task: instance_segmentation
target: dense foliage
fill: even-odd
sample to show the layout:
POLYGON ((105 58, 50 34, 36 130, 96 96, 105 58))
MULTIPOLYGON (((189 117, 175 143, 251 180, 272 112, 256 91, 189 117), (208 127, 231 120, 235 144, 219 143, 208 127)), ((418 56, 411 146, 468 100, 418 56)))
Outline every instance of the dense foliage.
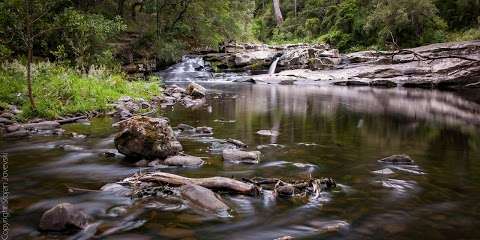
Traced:
POLYGON ((343 50, 353 50, 373 46, 380 48, 397 47, 410 47, 435 42, 450 40, 479 39, 480 35, 480 1, 476 0, 398 0, 394 1, 386 0, 285 0, 281 1, 283 13, 285 20, 281 25, 277 25, 273 16, 271 1, 257 0, 257 8, 255 14, 255 24, 253 28, 255 36, 263 42, 285 42, 300 41, 327 42, 343 50), (458 36, 458 35, 466 35, 466 39, 458 36), (468 34, 459 34, 465 30, 468 34))
POLYGON ((111 65, 112 56, 117 52, 133 47, 134 54, 138 54, 142 57, 159 59, 167 64, 178 59, 184 53, 190 50, 217 47, 223 42, 231 40, 251 40, 250 25, 254 4, 253 0, 228 0, 224 1, 208 0, 108 0, 101 1, 87 0, 78 1, 70 0, 31 0, 27 1, 11 0, 0 1, 0 59, 25 54, 26 50, 25 44, 28 28, 28 21, 32 20, 34 55, 54 60, 67 61, 81 69, 86 69, 91 65, 111 65))

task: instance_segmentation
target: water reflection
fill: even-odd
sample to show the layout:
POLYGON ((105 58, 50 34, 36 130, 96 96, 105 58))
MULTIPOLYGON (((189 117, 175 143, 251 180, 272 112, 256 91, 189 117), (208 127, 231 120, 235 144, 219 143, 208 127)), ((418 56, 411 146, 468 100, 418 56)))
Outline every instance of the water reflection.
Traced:
MULTIPOLYGON (((98 189, 106 183, 115 182, 136 172, 144 170, 117 158, 106 158, 103 152, 114 152, 112 122, 108 119, 97 119, 90 125, 67 125, 67 131, 87 135, 87 139, 75 139, 69 136, 35 138, 18 141, 0 142, 0 149, 9 153, 12 220, 12 228, 18 232, 16 239, 51 238, 36 231, 41 212, 62 200, 78 204, 104 223, 99 226, 103 231, 115 233, 110 239, 176 239, 180 238, 213 239, 272 239, 288 235, 299 238, 316 239, 320 238, 345 239, 373 238, 408 239, 423 238, 427 239, 479 237, 480 233, 475 226, 480 224, 480 195, 478 191, 480 187, 480 116, 479 105, 447 92, 407 89, 383 89, 322 86, 295 86, 203 83, 209 88, 208 102, 204 108, 189 110, 177 106, 164 110, 158 114, 168 117, 173 125, 184 123, 194 126, 211 126, 215 130, 212 138, 182 137, 181 141, 187 154, 202 157, 207 163, 200 168, 165 168, 160 170, 193 177, 220 176, 237 177, 266 177, 303 180, 313 177, 334 177, 339 187, 334 191, 321 194, 318 198, 278 199, 268 190, 261 196, 238 196, 219 193, 233 209, 232 218, 218 219, 206 218, 181 203, 156 198, 134 203, 131 199, 102 192, 70 193, 66 186, 88 189, 98 189), (221 148, 217 141, 229 138, 238 139, 247 144, 250 150, 262 151, 262 161, 256 165, 225 164, 219 155, 221 148), (381 164, 376 161, 391 154, 409 154, 415 161, 415 166, 381 164), (260 130, 279 131, 279 136, 261 136, 256 133, 260 130)), ((60 240, 68 236, 54 236, 60 240)))

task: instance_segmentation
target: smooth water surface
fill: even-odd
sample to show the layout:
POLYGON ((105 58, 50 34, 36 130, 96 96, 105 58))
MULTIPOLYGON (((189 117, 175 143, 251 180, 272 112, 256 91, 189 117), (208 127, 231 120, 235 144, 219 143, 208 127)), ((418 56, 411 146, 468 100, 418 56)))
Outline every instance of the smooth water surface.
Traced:
POLYGON ((68 239, 65 235, 39 233, 37 227, 42 212, 60 202, 77 203, 102 224, 98 231, 113 226, 121 226, 123 230, 105 239, 273 239, 287 235, 301 239, 480 239, 480 106, 450 93, 428 90, 298 86, 279 86, 226 83, 204 83, 209 89, 207 105, 195 111, 178 106, 158 112, 170 119, 172 126, 182 123, 214 127, 214 139, 235 138, 248 144, 250 150, 260 149, 264 155, 259 165, 224 164, 220 156, 210 151, 212 138, 181 139, 185 152, 205 158, 207 164, 199 168, 168 168, 162 170, 182 175, 197 177, 222 175, 236 178, 260 176, 288 179, 306 179, 310 177, 333 177, 339 186, 336 190, 322 195, 316 199, 275 199, 269 192, 257 197, 220 194, 234 210, 231 218, 218 218, 206 217, 179 204, 156 199, 133 203, 130 199, 97 192, 68 192, 69 187, 97 190, 106 183, 118 181, 138 171, 147 171, 119 158, 113 159, 103 156, 105 151, 114 151, 112 120, 107 118, 94 119, 90 125, 74 124, 66 127, 68 133, 61 137, 36 137, 26 140, 0 142, 0 151, 9 153, 10 229, 12 239, 68 239), (377 160, 393 154, 409 154, 416 164, 408 166, 391 166, 380 164, 377 160), (278 137, 260 136, 255 133, 263 129, 279 131, 278 137), (112 207, 127 206, 128 212, 112 216, 112 207), (68 131, 87 135, 86 139, 75 139, 69 136, 68 131))

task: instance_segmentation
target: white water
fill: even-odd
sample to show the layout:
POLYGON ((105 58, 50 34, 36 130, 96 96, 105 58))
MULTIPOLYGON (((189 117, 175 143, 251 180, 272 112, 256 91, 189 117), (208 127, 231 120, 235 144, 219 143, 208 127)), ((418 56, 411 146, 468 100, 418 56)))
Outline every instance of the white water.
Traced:
POLYGON ((201 57, 196 57, 184 56, 182 61, 170 67, 166 70, 160 73, 163 78, 167 81, 207 81, 212 78, 212 74, 208 71, 208 67, 201 57))
POLYGON ((280 58, 278 56, 273 62, 270 67, 268 73, 269 74, 271 75, 275 73, 278 62, 280 58))

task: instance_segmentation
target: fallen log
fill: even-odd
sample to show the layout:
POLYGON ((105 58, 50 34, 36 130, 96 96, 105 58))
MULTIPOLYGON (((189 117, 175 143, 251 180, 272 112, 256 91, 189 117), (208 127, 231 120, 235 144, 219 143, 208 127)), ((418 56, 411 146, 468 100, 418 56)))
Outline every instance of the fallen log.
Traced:
POLYGON ((63 125, 64 124, 75 122, 82 119, 86 119, 88 117, 84 116, 81 116, 77 117, 69 118, 58 120, 57 121, 58 123, 63 125))
POLYGON ((216 190, 224 190, 247 195, 255 195, 258 191, 255 185, 239 181, 234 179, 223 177, 195 178, 188 178, 173 174, 161 172, 154 172, 140 175, 125 179, 123 182, 134 184, 140 182, 149 182, 153 183, 166 184, 176 186, 181 186, 185 185, 192 184, 198 185, 209 189, 216 190))

